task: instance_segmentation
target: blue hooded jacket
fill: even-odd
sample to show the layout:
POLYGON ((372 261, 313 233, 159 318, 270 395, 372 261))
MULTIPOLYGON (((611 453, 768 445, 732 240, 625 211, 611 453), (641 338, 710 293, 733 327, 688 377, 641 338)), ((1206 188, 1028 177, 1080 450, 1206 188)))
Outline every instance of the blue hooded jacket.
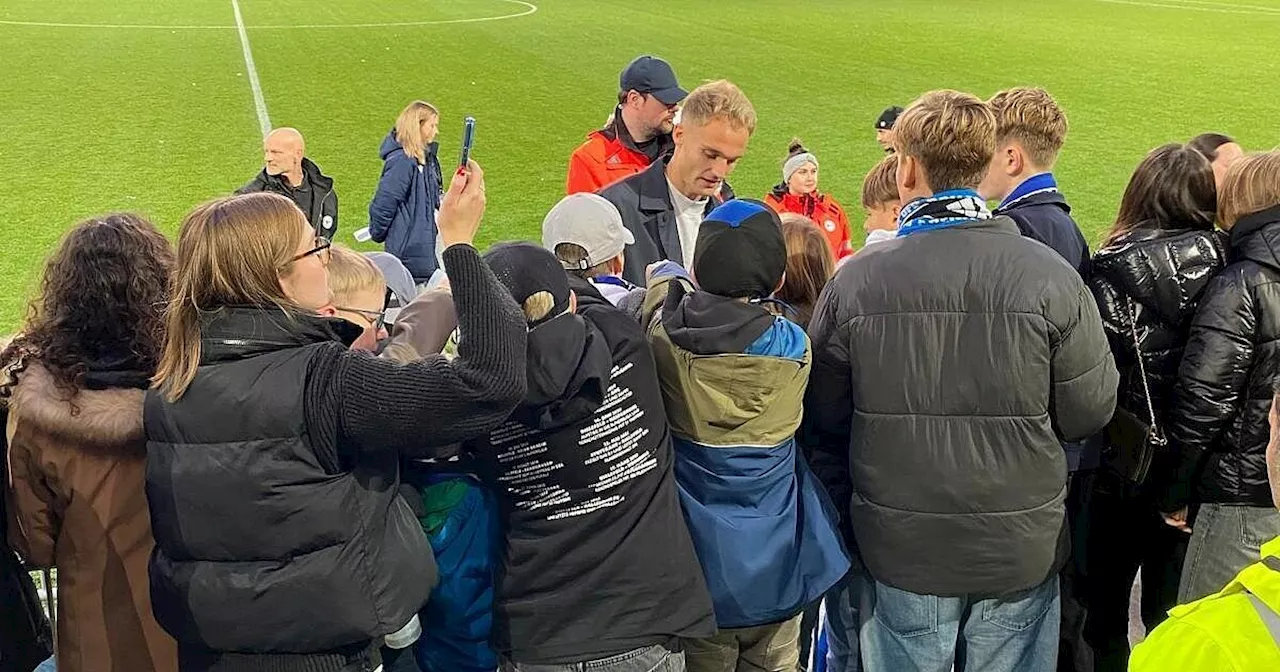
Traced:
POLYGON ((373 241, 385 244, 385 250, 400 259, 418 283, 425 283, 437 268, 436 246, 437 232, 435 218, 442 196, 442 175, 437 155, 438 143, 431 143, 426 149, 426 164, 420 166, 413 157, 406 154, 392 130, 384 140, 379 151, 385 163, 377 189, 369 208, 370 233, 373 241))

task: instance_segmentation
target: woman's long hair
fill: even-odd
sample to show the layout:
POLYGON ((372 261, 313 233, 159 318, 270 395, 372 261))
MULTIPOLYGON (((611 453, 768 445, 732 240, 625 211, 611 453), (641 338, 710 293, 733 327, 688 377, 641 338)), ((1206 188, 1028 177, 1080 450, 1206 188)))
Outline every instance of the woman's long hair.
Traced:
POLYGON ((395 123, 394 133, 404 152, 413 158, 420 164, 425 164, 425 149, 426 143, 421 130, 422 123, 429 119, 439 116, 438 109, 431 104, 421 100, 417 100, 410 103, 400 114, 395 123))
POLYGON ((1152 150, 1137 167, 1124 193, 1116 221, 1105 239, 1104 246, 1112 244, 1131 231, 1142 228, 1159 229, 1212 229, 1217 208, 1217 198, 1214 175, 1211 163, 1196 149, 1188 145, 1170 143, 1152 150))
POLYGON ((0 354, 0 369, 24 355, 36 357, 68 399, 84 386, 83 379, 94 363, 125 363, 144 375, 150 375, 160 358, 164 311, 175 257, 168 241, 144 216, 120 212, 86 220, 73 227, 45 265, 38 296, 31 301, 22 331, 0 354))
POLYGON ((803 216, 792 213, 780 215, 787 252, 786 274, 784 284, 776 295, 778 299, 787 303, 797 312, 796 322, 807 329, 816 303, 822 291, 835 272, 834 256, 824 235, 813 221, 803 216))
POLYGON ((180 399, 195 377, 201 356, 201 317, 209 313, 233 306, 275 306, 287 315, 303 311, 287 297, 280 283, 280 274, 287 272, 306 221, 291 200, 276 194, 262 192, 222 198, 198 206, 184 218, 179 236, 171 302, 166 317, 167 332, 162 354, 153 382, 171 402, 180 399))
POLYGON ((1218 207, 1218 222, 1225 229, 1229 230, 1242 218, 1280 205, 1280 149, 1269 152, 1248 156, 1232 164, 1224 177, 1218 207))

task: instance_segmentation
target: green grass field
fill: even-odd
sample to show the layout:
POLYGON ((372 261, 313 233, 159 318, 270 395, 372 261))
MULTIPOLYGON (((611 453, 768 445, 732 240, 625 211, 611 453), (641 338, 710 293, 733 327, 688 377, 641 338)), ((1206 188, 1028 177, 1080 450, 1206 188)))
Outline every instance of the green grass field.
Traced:
MULTIPOLYGON (((512 19, 472 21, 530 11, 526 4, 503 0, 238 0, 271 123, 298 127, 308 139, 308 154, 337 180, 342 241, 363 225, 381 165, 376 148, 402 106, 415 97, 442 107, 442 157, 456 157, 462 116, 478 118, 476 158, 487 168, 490 201, 482 241, 537 237, 542 216, 561 194, 567 156, 610 111, 619 69, 636 54, 654 52, 672 61, 686 86, 725 76, 742 86, 758 108, 760 127, 732 182, 739 194, 759 196, 776 181, 788 138, 799 135, 822 160, 822 187, 854 207, 863 174, 879 157, 871 122, 887 103, 905 104, 927 89, 949 87, 986 95, 1013 84, 1038 84, 1050 89, 1070 114, 1071 130, 1058 170, 1063 188, 1092 240, 1108 225, 1131 170, 1149 148, 1206 130, 1230 132, 1252 149, 1276 146, 1276 102, 1279 89, 1280 0, 884 0, 531 0, 538 11, 512 19)), ((190 206, 247 182, 260 167, 260 131, 231 0, 0 0, 0 334, 17 327, 45 257, 68 226, 87 215, 120 209, 144 212, 171 233, 190 206)))

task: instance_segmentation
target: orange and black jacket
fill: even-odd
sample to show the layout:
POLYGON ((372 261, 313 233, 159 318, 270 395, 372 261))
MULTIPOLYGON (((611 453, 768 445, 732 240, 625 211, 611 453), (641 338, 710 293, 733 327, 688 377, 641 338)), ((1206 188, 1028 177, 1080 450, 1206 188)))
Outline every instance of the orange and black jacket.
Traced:
POLYGON ((766 195, 764 202, 780 214, 791 213, 802 215, 814 221, 823 232, 837 261, 851 255, 853 251, 848 219, 842 206, 830 195, 817 192, 801 196, 794 195, 783 185, 779 185, 766 195))
POLYGON ((622 120, 620 109, 616 109, 609 125, 588 135, 586 141, 573 152, 570 159, 566 183, 566 193, 595 192, 622 179, 643 171, 654 161, 672 151, 675 146, 670 135, 662 135, 643 145, 637 145, 631 137, 622 120))

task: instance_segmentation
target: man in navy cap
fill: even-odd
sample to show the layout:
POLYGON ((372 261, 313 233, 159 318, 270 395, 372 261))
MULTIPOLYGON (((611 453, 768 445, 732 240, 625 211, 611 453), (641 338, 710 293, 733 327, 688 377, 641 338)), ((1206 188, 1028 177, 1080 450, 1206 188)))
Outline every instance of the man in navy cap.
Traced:
POLYGON ((894 127, 898 118, 903 113, 904 108, 895 105, 885 109, 877 119, 875 126, 877 141, 886 153, 893 154, 894 132, 894 127))
POLYGON ((671 137, 676 109, 688 94, 679 84, 673 69, 664 59, 646 55, 633 60, 620 75, 618 105, 605 128, 592 132, 571 156, 566 183, 566 193, 593 192, 643 170, 660 157, 671 152, 673 145, 671 137))

